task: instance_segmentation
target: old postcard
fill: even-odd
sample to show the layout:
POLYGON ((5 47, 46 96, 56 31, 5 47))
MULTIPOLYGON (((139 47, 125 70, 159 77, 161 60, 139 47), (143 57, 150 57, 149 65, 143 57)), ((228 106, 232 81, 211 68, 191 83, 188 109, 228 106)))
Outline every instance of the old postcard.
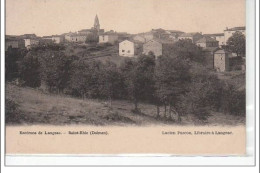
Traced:
POLYGON ((246 156, 246 75, 247 71, 246 64, 247 59, 246 50, 246 0, 76 0, 6 0, 5 67, 5 103, 6 155, 27 154, 124 154, 134 154, 199 156, 228 156, 233 155, 246 156))

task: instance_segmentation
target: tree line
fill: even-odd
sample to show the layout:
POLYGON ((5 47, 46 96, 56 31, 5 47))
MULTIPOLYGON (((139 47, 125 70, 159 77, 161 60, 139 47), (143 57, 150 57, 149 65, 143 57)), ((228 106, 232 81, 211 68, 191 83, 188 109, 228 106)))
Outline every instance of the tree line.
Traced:
POLYGON ((92 59, 86 59, 75 56, 67 56, 62 52, 63 48, 55 46, 46 47, 42 48, 38 46, 29 51, 23 50, 13 50, 9 49, 6 53, 6 80, 11 81, 18 78, 21 85, 36 88, 46 85, 48 91, 52 93, 60 93, 77 97, 84 99, 90 98, 108 100, 111 107, 114 99, 130 100, 133 104, 133 113, 140 113, 139 104, 144 102, 155 105, 157 109, 157 118, 166 118, 181 121, 182 117, 188 114, 194 114, 198 119, 205 120, 210 115, 212 111, 217 111, 237 115, 245 115, 245 91, 237 91, 231 86, 218 79, 216 75, 209 70, 205 68, 204 57, 200 48, 188 40, 180 40, 168 48, 164 55, 157 58, 156 59, 152 52, 148 55, 140 55, 135 59, 126 59, 120 66, 110 61, 103 62, 92 59))

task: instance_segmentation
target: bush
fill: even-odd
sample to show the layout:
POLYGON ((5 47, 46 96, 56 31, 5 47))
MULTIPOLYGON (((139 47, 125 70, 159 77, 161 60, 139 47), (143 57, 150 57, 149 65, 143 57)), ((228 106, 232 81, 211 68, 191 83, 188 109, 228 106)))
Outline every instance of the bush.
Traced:
POLYGON ((222 92, 222 97, 221 101, 220 110, 221 111, 225 113, 227 113, 238 116, 245 116, 246 110, 246 98, 245 91, 239 91, 235 90, 233 86, 229 86, 228 88, 224 89, 223 94, 222 92))
POLYGON ((134 123, 134 121, 127 117, 125 117, 121 115, 116 111, 117 112, 112 112, 104 116, 103 118, 109 121, 119 122, 130 123, 134 123))
POLYGON ((15 123, 19 123, 20 121, 19 115, 20 113, 18 109, 19 105, 15 102, 13 100, 7 99, 6 98, 5 105, 5 119, 6 123, 11 123, 9 122, 15 123))

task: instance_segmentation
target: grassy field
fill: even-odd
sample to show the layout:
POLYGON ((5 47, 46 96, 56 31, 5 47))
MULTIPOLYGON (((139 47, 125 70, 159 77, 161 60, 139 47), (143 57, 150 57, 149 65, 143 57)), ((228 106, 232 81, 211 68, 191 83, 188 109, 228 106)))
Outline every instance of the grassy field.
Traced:
MULTIPOLYGON (((154 105, 144 104, 140 104, 139 109, 140 107, 142 113, 138 114, 132 114, 133 104, 127 101, 121 101, 117 100, 112 102, 112 107, 108 106, 107 102, 98 100, 90 100, 92 99, 83 100, 66 96, 48 94, 36 89, 19 87, 11 84, 6 84, 6 98, 15 101, 19 106, 19 114, 22 124, 51 124, 55 125, 78 124, 101 125, 128 125, 137 126, 170 124, 175 125, 239 125, 244 124, 245 121, 243 117, 238 117, 230 115, 226 115, 219 113, 215 113, 213 112, 206 122, 201 122, 191 115, 188 115, 182 118, 182 122, 178 123, 173 120, 169 120, 162 118, 159 119, 155 118, 156 114, 156 108, 154 105)), ((162 111, 160 114, 163 115, 162 111)))
POLYGON ((94 59, 102 62, 110 61, 116 63, 114 64, 121 65, 125 60, 126 59, 137 59, 135 58, 122 57, 118 55, 118 45, 108 45, 100 44, 102 45, 97 44, 99 45, 66 45, 64 52, 67 56, 75 56, 90 60, 94 59))

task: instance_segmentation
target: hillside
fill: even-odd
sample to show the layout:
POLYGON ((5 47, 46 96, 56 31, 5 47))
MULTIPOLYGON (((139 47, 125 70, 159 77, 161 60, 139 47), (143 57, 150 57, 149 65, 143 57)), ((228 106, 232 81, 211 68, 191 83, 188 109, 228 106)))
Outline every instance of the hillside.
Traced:
POLYGON ((102 62, 104 62, 108 60, 113 62, 119 65, 126 59, 126 57, 122 57, 118 55, 118 45, 103 44, 91 45, 87 45, 81 44, 83 45, 71 44, 67 44, 65 47, 64 53, 68 56, 77 56, 86 59, 92 59, 99 60, 102 62))
MULTIPOLYGON (((19 87, 12 84, 6 83, 6 100, 14 100, 18 105, 19 113, 17 113, 18 118, 21 119, 21 124, 54 124, 59 125, 78 124, 101 125, 161 125, 165 124, 180 125, 174 121, 162 118, 158 119, 155 118, 156 112, 156 107, 148 104, 140 104, 139 107, 143 113, 137 114, 132 113, 133 105, 127 101, 113 101, 111 109, 105 101, 86 99, 88 100, 83 100, 66 96, 49 94, 36 89, 19 87)), ((218 113, 212 113, 207 122, 203 124, 209 125, 233 125, 244 124, 244 118, 218 113)), ((188 115, 184 117, 183 116, 181 125, 202 125, 201 122, 191 115, 188 115)))
POLYGON ((221 73, 217 73, 215 74, 219 77, 218 78, 224 81, 229 84, 233 85, 234 86, 236 90, 242 91, 245 90, 246 78, 245 71, 229 71, 227 72, 221 73))

